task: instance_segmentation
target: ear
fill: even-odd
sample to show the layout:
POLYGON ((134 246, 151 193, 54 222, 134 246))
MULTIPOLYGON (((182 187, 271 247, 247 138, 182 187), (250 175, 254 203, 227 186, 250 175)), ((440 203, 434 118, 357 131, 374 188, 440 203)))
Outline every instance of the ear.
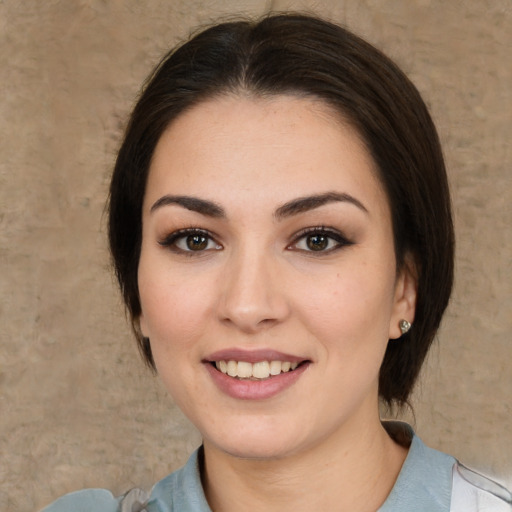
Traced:
POLYGON ((408 253, 405 257, 402 267, 399 272, 396 279, 394 301, 389 328, 389 339, 399 339, 402 335, 399 325, 400 320, 404 319, 413 324, 415 312, 417 296, 418 278, 418 268, 416 260, 412 254, 408 253))

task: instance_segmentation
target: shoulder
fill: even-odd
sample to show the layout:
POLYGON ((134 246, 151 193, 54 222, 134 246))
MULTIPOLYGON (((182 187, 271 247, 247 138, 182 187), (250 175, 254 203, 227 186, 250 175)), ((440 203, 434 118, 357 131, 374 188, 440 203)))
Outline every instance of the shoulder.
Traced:
POLYGON ((512 494, 503 487, 489 479, 463 466, 453 457, 426 446, 414 433, 411 427, 402 423, 394 423, 385 427, 392 437, 410 441, 409 452, 394 487, 379 512, 394 512, 414 510, 416 512, 512 512, 512 494))
POLYGON ((474 512, 482 510, 496 512, 512 512, 512 493, 504 487, 496 482, 466 467, 458 461, 453 465, 452 498, 450 512, 474 512))
POLYGON ((88 512, 93 510, 99 512, 117 512, 119 505, 119 499, 114 497, 111 492, 103 489, 87 489, 68 494, 58 499, 48 506, 44 508, 41 512, 88 512))
POLYGON ((42 510, 41 512, 149 512, 167 512, 167 509, 160 508, 160 504, 150 499, 150 494, 136 487, 123 495, 115 498, 110 491, 102 489, 87 489, 71 493, 63 496, 42 510))
POLYGON ((124 495, 116 498, 109 490, 99 489, 89 489, 71 493, 58 499, 40 512, 173 512, 182 512, 186 510, 192 512, 210 512, 201 484, 199 467, 201 456, 201 448, 193 453, 184 467, 172 473, 156 484, 150 493, 137 489, 133 489, 124 495))

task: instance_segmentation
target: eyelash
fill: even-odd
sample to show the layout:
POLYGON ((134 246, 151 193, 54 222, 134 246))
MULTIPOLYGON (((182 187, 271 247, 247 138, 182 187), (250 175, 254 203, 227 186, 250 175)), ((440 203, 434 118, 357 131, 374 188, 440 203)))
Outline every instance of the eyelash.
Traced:
POLYGON ((219 250, 223 247, 216 242, 214 236, 209 231, 199 228, 187 228, 185 229, 181 229, 170 234, 160 241, 159 244, 178 254, 182 254, 186 256, 193 256, 207 251, 212 249, 207 247, 199 250, 185 249, 178 246, 177 243, 182 239, 186 242, 187 238, 196 236, 206 239, 207 246, 213 242, 216 246, 214 249, 219 250))
MULTIPOLYGON (((330 253, 338 250, 344 247, 354 244, 338 231, 331 228, 320 226, 317 227, 307 228, 301 231, 294 236, 294 240, 291 244, 287 246, 287 250, 298 250, 302 252, 321 255, 330 253), (307 243, 308 237, 324 237, 323 243, 328 243, 326 247, 319 246, 318 250, 308 248, 302 248, 298 247, 301 241, 307 243), (328 247, 334 241, 334 246, 328 247)), ((207 251, 214 250, 221 250, 222 246, 216 242, 215 238, 209 231, 199 228, 187 228, 178 230, 170 234, 160 241, 159 244, 178 254, 189 256, 198 255, 207 251), (197 250, 183 248, 178 246, 178 242, 182 240, 186 243, 187 239, 194 236, 203 238, 206 246, 197 250), (215 247, 208 247, 211 243, 215 244, 215 247)))
POLYGON ((338 231, 331 228, 327 228, 320 225, 319 227, 307 228, 299 232, 295 237, 293 243, 288 246, 287 249, 296 249, 305 252, 319 255, 333 252, 338 250, 343 247, 353 245, 353 242, 349 240, 338 231), (317 250, 309 249, 302 249, 297 247, 300 241, 304 240, 307 244, 307 238, 313 236, 318 236, 327 238, 327 244, 330 241, 334 241, 337 245, 324 249, 317 250))

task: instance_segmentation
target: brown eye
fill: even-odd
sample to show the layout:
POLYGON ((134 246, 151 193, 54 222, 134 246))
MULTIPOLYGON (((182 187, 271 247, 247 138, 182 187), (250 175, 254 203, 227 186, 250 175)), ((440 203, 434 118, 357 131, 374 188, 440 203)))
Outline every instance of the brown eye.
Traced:
POLYGON ((308 248, 312 251, 320 251, 324 250, 328 247, 329 243, 329 239, 326 235, 318 234, 310 235, 306 238, 306 243, 308 248))
POLYGON ((304 230, 297 235, 294 242, 286 248, 289 250, 297 250, 308 253, 328 254, 344 247, 352 245, 353 243, 337 230, 331 228, 319 227, 312 227, 304 230))
POLYGON ((191 251, 201 251, 207 248, 208 244, 208 238, 203 235, 197 234, 195 235, 191 235, 186 237, 186 244, 187 248, 191 251))
POLYGON ((199 253, 214 250, 221 250, 222 246, 216 242, 209 232, 201 229, 187 229, 183 230, 179 230, 170 234, 164 239, 159 242, 160 245, 169 249, 174 252, 184 254, 199 253))

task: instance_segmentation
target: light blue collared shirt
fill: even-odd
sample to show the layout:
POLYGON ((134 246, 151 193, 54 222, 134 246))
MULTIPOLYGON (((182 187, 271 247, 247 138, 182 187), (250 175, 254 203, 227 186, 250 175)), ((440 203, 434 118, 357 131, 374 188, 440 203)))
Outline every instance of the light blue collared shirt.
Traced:
MULTIPOLYGON (((409 452, 394 486, 386 501, 376 512, 512 512, 512 494, 504 488, 492 481, 464 467, 453 457, 427 447, 414 433, 410 427, 402 423, 386 422, 384 424, 388 430, 398 430, 412 439, 409 452)), ((101 489, 92 489, 75 492, 60 498, 40 512, 212 512, 206 500, 201 483, 199 457, 201 447, 193 453, 184 467, 166 477, 156 484, 149 495, 138 489, 134 489, 125 495, 116 498, 109 491, 101 489)))

